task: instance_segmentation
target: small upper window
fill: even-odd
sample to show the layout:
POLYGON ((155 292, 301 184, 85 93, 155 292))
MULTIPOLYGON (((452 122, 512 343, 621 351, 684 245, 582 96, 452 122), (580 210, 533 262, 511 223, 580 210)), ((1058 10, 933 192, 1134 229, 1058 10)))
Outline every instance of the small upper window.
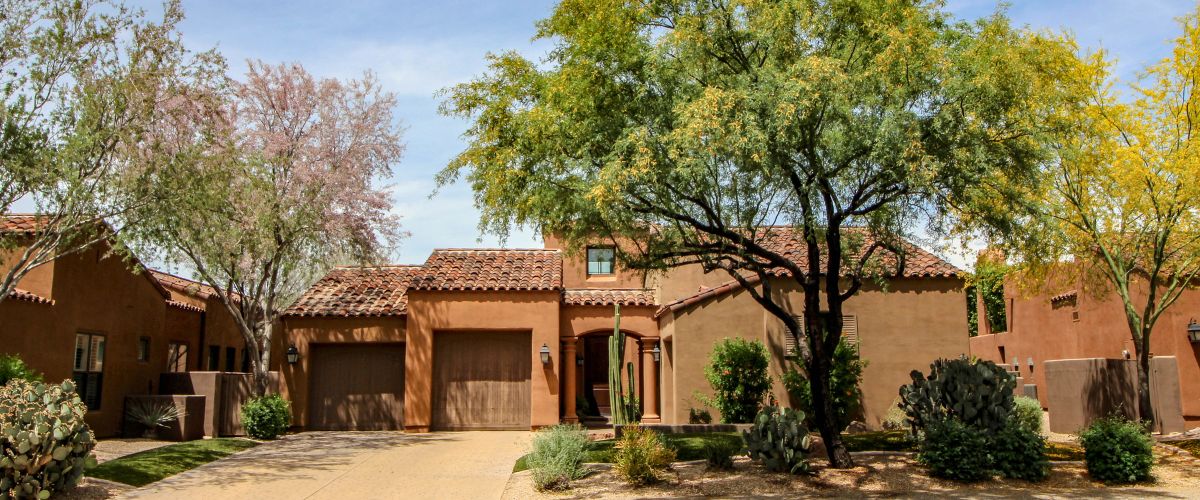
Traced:
POLYGON ((150 358, 150 338, 143 336, 138 339, 137 350, 137 361, 142 362, 147 362, 150 358))
POLYGON ((613 268, 615 259, 615 252, 613 248, 609 247, 604 247, 600 248, 587 248, 588 268, 588 275, 610 275, 614 272, 613 268))

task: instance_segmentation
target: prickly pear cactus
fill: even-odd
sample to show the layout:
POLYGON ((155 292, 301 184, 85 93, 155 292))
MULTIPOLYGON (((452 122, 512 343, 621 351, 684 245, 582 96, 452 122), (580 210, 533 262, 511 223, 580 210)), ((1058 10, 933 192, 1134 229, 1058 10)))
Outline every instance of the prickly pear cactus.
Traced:
POLYGON ((922 430, 931 423, 949 418, 954 418, 971 427, 989 433, 999 432, 1006 424, 1014 404, 1013 392, 1016 382, 1013 376, 992 362, 975 359, 960 358, 951 360, 940 359, 931 364, 931 371, 928 377, 915 370, 911 373, 913 383, 900 388, 901 405, 904 409, 914 434, 922 430))
POLYGON ((13 380, 0 389, 0 498, 48 498, 55 492, 75 485, 83 474, 85 467, 95 464, 91 452, 95 444, 94 436, 84 421, 86 407, 76 393, 73 382, 68 381, 58 384, 13 380))
POLYGON ((807 455, 810 449, 810 438, 808 429, 804 425, 804 413, 790 408, 779 408, 772 406, 766 406, 756 416, 751 429, 742 432, 750 457, 756 460, 761 460, 767 469, 777 472, 786 472, 794 474, 808 471, 807 455))

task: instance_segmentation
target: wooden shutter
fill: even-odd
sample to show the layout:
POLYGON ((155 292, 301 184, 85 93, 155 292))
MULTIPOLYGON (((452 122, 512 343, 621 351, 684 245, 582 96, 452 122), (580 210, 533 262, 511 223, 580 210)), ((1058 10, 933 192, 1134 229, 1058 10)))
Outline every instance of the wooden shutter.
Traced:
POLYGON ((853 346, 858 347, 859 343, 859 339, 857 319, 856 315, 843 315, 843 324, 842 335, 848 344, 853 346))
MULTIPOLYGON (((788 332, 785 327, 784 333, 784 350, 785 356, 794 356, 798 354, 797 342, 795 337, 788 332)), ((805 327, 804 318, 801 314, 797 316, 793 316, 798 325, 800 330, 799 335, 803 336, 805 327)))

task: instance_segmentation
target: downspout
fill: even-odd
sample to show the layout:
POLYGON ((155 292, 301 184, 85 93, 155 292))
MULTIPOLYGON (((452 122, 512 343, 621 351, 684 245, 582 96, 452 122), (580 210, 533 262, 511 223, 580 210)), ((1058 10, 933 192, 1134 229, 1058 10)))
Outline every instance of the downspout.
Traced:
POLYGON ((196 371, 201 371, 203 368, 202 359, 200 358, 207 356, 205 347, 206 335, 206 306, 205 310, 200 312, 199 339, 199 344, 197 347, 198 356, 196 357, 197 361, 196 371))

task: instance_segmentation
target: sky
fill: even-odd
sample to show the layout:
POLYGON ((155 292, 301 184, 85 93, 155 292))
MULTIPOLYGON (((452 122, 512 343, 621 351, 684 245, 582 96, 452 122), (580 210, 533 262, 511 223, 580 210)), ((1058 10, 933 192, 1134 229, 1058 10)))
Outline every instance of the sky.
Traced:
MULTIPOLYGON (((406 155, 393 169, 392 178, 380 181, 389 187, 404 228, 412 234, 391 257, 394 263, 422 263, 433 248, 500 246, 495 236, 480 234, 470 189, 463 182, 440 190, 434 197, 434 177, 463 146, 461 136, 468 122, 438 114, 438 90, 483 74, 486 53, 514 50, 536 60, 551 48, 549 41, 532 41, 536 21, 549 15, 555 2, 549 0, 474 2, 455 0, 413 1, 358 0, 323 1, 309 0, 182 0, 187 16, 181 27, 185 41, 194 50, 216 47, 229 61, 231 74, 241 75, 247 59, 260 59, 269 63, 299 63, 318 77, 359 78, 367 69, 376 73, 383 87, 397 96, 395 115, 405 129, 406 155)), ((1169 40, 1179 32, 1175 19, 1196 5, 1186 0, 1011 0, 1008 12, 1015 24, 1073 32, 1082 46, 1106 49, 1117 61, 1116 72, 1124 81, 1134 79, 1143 67, 1169 55, 1169 40)), ((992 0, 946 0, 946 8, 959 19, 972 19, 991 14, 998 3, 992 0)), ((511 248, 541 247, 540 237, 529 231, 514 231, 504 245, 511 248)), ((940 249, 943 256, 964 267, 974 258, 940 249)), ((159 0, 140 2, 149 13, 162 12, 159 0)))

